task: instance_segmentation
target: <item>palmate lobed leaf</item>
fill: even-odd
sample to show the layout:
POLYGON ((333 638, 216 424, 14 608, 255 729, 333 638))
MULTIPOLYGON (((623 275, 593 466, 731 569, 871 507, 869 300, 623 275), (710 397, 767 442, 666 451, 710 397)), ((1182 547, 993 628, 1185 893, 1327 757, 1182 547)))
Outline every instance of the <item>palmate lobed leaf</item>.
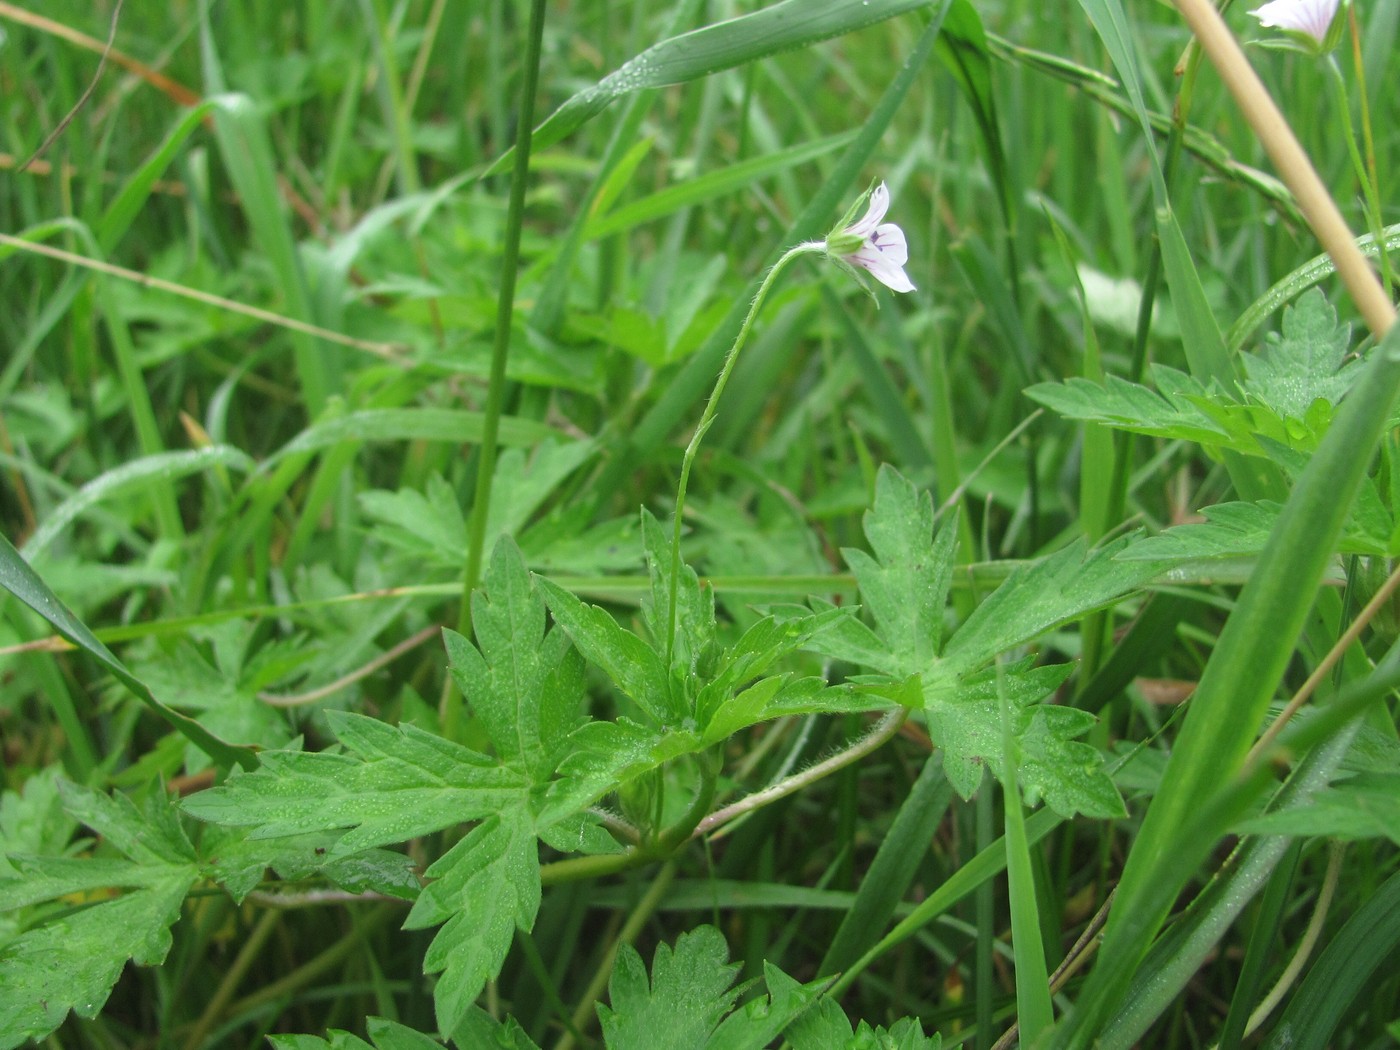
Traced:
POLYGON ((1072 665, 1053 665, 1036 668, 1023 667, 985 672, 961 687, 955 697, 938 701, 926 709, 930 735, 944 751, 944 769, 951 783, 963 798, 970 798, 981 784, 986 767, 999 774, 1003 759, 1002 702, 1008 706, 1016 749, 1016 775, 1029 804, 1041 797, 1056 812, 1067 818, 1077 813, 1098 818, 1117 818, 1126 814, 1122 799, 1105 769, 1098 749, 1075 740, 1098 722, 1093 715, 1080 710, 1041 703, 1072 672, 1072 665))
POLYGON ((626 629, 607 610, 583 602, 570 592, 542 577, 536 581, 548 604, 551 614, 588 661, 603 670, 623 694, 635 702, 640 710, 658 723, 683 717, 683 712, 674 707, 661 658, 645 641, 626 629))
POLYGON ((552 821, 569 812, 576 812, 583 800, 591 801, 646 772, 676 758, 702 750, 705 745, 694 727, 658 729, 623 717, 613 721, 593 721, 581 728, 571 739, 572 752, 559 768, 564 778, 551 786, 541 819, 552 821))
POLYGON ((442 1030, 452 1030, 488 980, 498 974, 518 926, 531 926, 539 901, 537 832, 532 807, 532 779, 522 771, 406 724, 396 728, 364 716, 328 711, 328 717, 348 754, 273 752, 263 755, 264 767, 185 800, 185 808, 200 819, 251 829, 250 839, 317 834, 349 827, 327 850, 327 862, 346 860, 370 849, 478 820, 483 821, 425 873, 433 881, 420 894, 405 926, 416 929, 446 922, 426 953, 425 973, 443 972, 434 995, 442 1030))
MULTIPOLYGON (((244 666, 244 651, 253 632, 253 625, 239 620, 225 623, 203 626, 166 647, 148 649, 143 656, 132 660, 132 670, 158 695, 167 698, 171 707, 196 715, 201 725, 222 739, 236 740, 262 748, 284 747, 294 735, 282 710, 257 698, 260 686, 250 668, 244 666)), ((298 646, 270 644, 257 653, 261 657, 271 657, 280 647, 295 655, 287 663, 307 662, 315 653, 302 643, 298 646)), ((193 773, 210 764, 191 744, 186 750, 186 771, 193 773)))
POLYGON ((517 929, 531 930, 540 904, 541 886, 536 828, 528 807, 521 805, 483 821, 424 873, 434 880, 424 889, 405 923, 405 929, 419 929, 446 922, 430 946, 424 961, 424 973, 442 972, 434 993, 437 1020, 441 1031, 455 1031, 488 981, 498 976, 517 929))
POLYGON ((868 677, 871 688, 894 701, 923 707, 934 742, 944 749, 949 780, 967 798, 981 782, 984 766, 1000 770, 1004 759, 1003 700, 1011 711, 1018 775, 1030 802, 1042 796, 1057 812, 1115 816, 1123 814, 1122 803, 1094 748, 1073 741, 1095 722, 1083 712, 1047 708, 1038 703, 1062 683, 1072 669, 1070 665, 1030 669, 1028 661, 996 675, 983 669, 1001 654, 1029 642, 1057 626, 1122 598, 1162 570, 1162 563, 1115 560, 1133 542, 1129 537, 1089 553, 1081 543, 1019 568, 973 612, 940 650, 944 610, 954 559, 953 528, 934 533, 931 500, 891 468, 882 468, 874 507, 866 516, 865 529, 877 556, 847 551, 865 605, 875 610, 874 630, 849 621, 816 638, 812 647, 828 655, 853 660, 883 673, 868 677))
POLYGON ((97 1016, 129 960, 144 966, 163 963, 171 945, 169 928, 179 916, 182 904, 198 873, 192 864, 185 869, 171 869, 166 877, 150 877, 146 887, 88 907, 20 934, 0 948, 0 1048, 6 1050, 49 1034, 63 1022, 70 1010, 87 1019, 97 1016))
POLYGON ((275 1050, 442 1050, 442 1044, 422 1033, 398 1023, 381 1018, 371 1017, 366 1019, 366 1027, 373 1044, 369 1043, 352 1034, 342 1030, 330 1029, 325 1039, 309 1035, 271 1035, 267 1037, 275 1050))
POLYGON ((1216 454, 1224 450, 1257 457, 1267 455, 1261 437, 1306 449, 1314 448, 1331 419, 1331 405, 1320 400, 1299 418, 1286 417, 1263 403, 1242 403, 1180 371, 1159 363, 1148 368, 1148 385, 1136 384, 1110 374, 1100 383, 1074 376, 1061 383, 1043 383, 1027 388, 1026 395, 1070 420, 1090 422, 1159 438, 1194 442, 1216 454))
POLYGON ((373 490, 358 493, 357 499, 366 518, 372 523, 377 542, 414 559, 420 570, 428 567, 459 570, 465 559, 466 545, 466 524, 455 492, 446 480, 433 475, 427 479, 425 492, 411 487, 395 491, 373 490))
POLYGON ((863 1020, 854 1031, 841 1008, 832 999, 822 999, 798 1019, 788 1034, 793 1050, 941 1050, 941 1035, 925 1036, 919 1021, 913 1018, 904 1018, 894 1023, 888 1030, 883 1027, 872 1027, 863 1020))
POLYGON ((1313 288, 1301 295, 1295 304, 1284 310, 1281 323, 1282 333, 1267 336, 1264 349, 1257 353, 1243 355, 1246 379, 1240 384, 1245 394, 1268 406, 1285 418, 1302 419, 1319 399, 1335 406, 1350 388, 1362 368, 1360 359, 1347 360, 1351 334, 1349 324, 1339 324, 1336 313, 1319 288, 1313 288))
POLYGON ((1068 418, 1165 438, 1193 441, 1213 451, 1228 450, 1251 456, 1271 455, 1270 443, 1310 453, 1330 427, 1335 408, 1360 374, 1361 361, 1348 358, 1350 327, 1340 323, 1321 292, 1313 288, 1284 313, 1282 335, 1270 335, 1263 351, 1242 357, 1247 376, 1228 392, 1161 364, 1150 366, 1146 386, 1110 376, 1101 384, 1080 378, 1034 385, 1025 391, 1029 397, 1068 418))
POLYGON ((618 952, 609 984, 610 1006, 598 1005, 598 1016, 609 1047, 663 1050, 706 1046, 706 1039, 737 1000, 739 990, 732 987, 740 965, 728 962, 728 949, 724 937, 712 927, 705 926, 679 936, 674 949, 663 943, 657 947, 649 982, 645 966, 636 950, 625 944, 618 952))
POLYGON ((987 665, 999 654, 1029 642, 1046 632, 1125 597, 1169 567, 1166 563, 1122 558, 1140 539, 1133 535, 1090 550, 1081 540, 1039 560, 1017 567, 995 592, 982 602, 950 638, 937 662, 924 673, 925 702, 955 695, 960 678, 987 665))
POLYGON ((320 875, 349 893, 371 892, 410 901, 418 897, 422 885, 413 859, 403 853, 377 847, 341 856, 333 849, 345 832, 302 833, 278 838, 252 838, 246 828, 210 826, 200 838, 200 851, 206 875, 221 884, 235 902, 240 902, 263 882, 269 867, 283 880, 301 880, 320 875))
POLYGON ((583 662, 562 630, 546 631, 544 604, 515 545, 507 539, 496 546, 483 591, 474 595, 475 645, 453 632, 445 632, 453 674, 498 754, 493 758, 406 724, 395 727, 364 716, 331 711, 326 715, 345 752, 268 752, 260 769, 187 799, 185 809, 201 819, 250 830, 246 838, 222 844, 220 870, 232 879, 231 892, 245 892, 258 858, 256 841, 269 843, 262 863, 295 867, 305 854, 299 843, 318 843, 316 868, 328 876, 398 889, 402 868, 378 847, 474 821, 481 822, 424 873, 428 879, 404 925, 411 929, 443 925, 426 954, 425 973, 442 973, 434 992, 440 1029, 452 1032, 488 981, 498 974, 518 928, 530 929, 540 902, 538 837, 554 831, 590 844, 588 827, 576 827, 578 810, 614 785, 554 780, 556 769, 581 718, 583 662))
POLYGON ((999 681, 995 672, 985 672, 970 679, 954 694, 928 704, 926 717, 931 737, 944 751, 944 771, 958 793, 968 799, 980 786, 986 765, 990 762, 995 772, 998 768, 1002 751, 1001 700, 1005 699, 1018 729, 1024 730, 1030 709, 1065 680, 1072 669, 1068 664, 1031 669, 1023 662, 1017 666, 1003 669, 999 681))
POLYGON ((350 827, 334 848, 336 856, 402 841, 496 813, 529 795, 529 777, 474 751, 409 725, 394 727, 362 715, 327 710, 326 717, 348 754, 275 751, 261 754, 262 769, 231 777, 222 785, 185 798, 184 809, 201 820, 252 829, 252 838, 264 838, 350 827), (315 806, 306 805, 308 797, 318 800, 315 806))
POLYGON ((140 807, 125 797, 110 798, 74 784, 58 783, 66 812, 101 835, 106 847, 122 852, 126 857, 77 858, 11 855, 0 878, 0 910, 11 911, 68 895, 97 896, 97 902, 75 905, 75 910, 55 912, 0 946, 0 1048, 7 1049, 49 1034, 63 1022, 70 1010, 90 1019, 100 1010, 129 960, 145 966, 162 963, 171 946, 170 926, 178 919, 184 898, 200 873, 191 845, 179 827, 175 809, 163 794, 151 794, 140 807), (108 892, 117 888, 135 888, 112 898, 108 892))
MULTIPOLYGON (((1204 508, 1200 511, 1207 521, 1174 526, 1155 536, 1146 537, 1118 556, 1124 560, 1181 561, 1215 558, 1255 556, 1261 552, 1281 512, 1281 504, 1271 501, 1248 502, 1237 501, 1204 508)), ((1375 513, 1368 513, 1363 501, 1359 501, 1339 541, 1339 553, 1385 556, 1395 553, 1395 542, 1388 516, 1378 501, 1374 504, 1375 513)))
POLYGON ((495 546, 483 589, 472 596, 472 623, 476 646, 454 631, 443 632, 454 679, 506 765, 519 765, 535 783, 547 779, 557 766, 569 734, 582 722, 583 664, 563 630, 545 631, 546 605, 532 582, 519 549, 506 537, 495 546))
MULTIPOLYGON (((650 980, 639 954, 628 944, 620 948, 609 985, 610 1005, 597 1004, 607 1050, 765 1050, 813 1004, 826 981, 802 985, 768 962, 763 968, 767 994, 758 994, 736 1010, 734 1004, 746 987, 732 987, 739 965, 728 961, 728 949, 722 934, 708 925, 679 936, 673 949, 664 943, 656 949, 650 980)), ((473 1007, 453 1036, 457 1046, 476 1048, 498 1047, 504 1050, 540 1050, 511 1017, 503 1023, 473 1007)))
MULTIPOLYGON (((695 708, 691 688, 697 679, 704 680, 712 677, 719 654, 718 632, 713 588, 701 583, 694 569, 680 559, 675 584, 676 617, 674 645, 668 670, 671 678, 671 708, 685 716, 693 715, 695 708)), ((648 570, 649 590, 642 602, 642 615, 653 645, 665 666, 668 639, 671 635, 670 611, 672 584, 672 535, 644 508, 641 515, 642 536, 648 570)))
POLYGON ((944 610, 951 579, 956 529, 950 522, 935 533, 931 494, 921 492, 886 464, 878 473, 873 507, 864 515, 863 526, 875 557, 856 549, 843 550, 843 556, 857 577, 862 602, 876 620, 876 633, 887 651, 878 669, 896 677, 921 672, 937 656, 942 643, 944 610))
POLYGON ((1079 377, 1072 377, 1061 383, 1041 383, 1025 389, 1026 396, 1068 419, 1095 423, 1154 436, 1192 441, 1208 446, 1219 446, 1229 442, 1230 434, 1200 406, 1195 398, 1209 399, 1211 395, 1208 389, 1184 373, 1156 364, 1149 369, 1151 386, 1136 384, 1111 375, 1101 384, 1079 377))
MULTIPOLYGON (((794 701, 812 712, 823 710, 849 710, 849 689, 836 688, 812 693, 797 701, 784 676, 780 679, 760 679, 777 661, 813 644, 814 639, 851 616, 847 610, 830 609, 815 613, 804 612, 792 617, 765 616, 750 627, 733 646, 723 649, 717 656, 712 678, 701 687, 695 699, 696 717, 708 739, 716 741, 745 726, 795 712, 791 706, 794 701), (739 709, 748 712, 746 721, 740 721, 727 731, 721 729, 717 720, 721 712, 726 712, 725 721, 733 723, 739 709), (772 689, 767 703, 757 703, 756 688, 772 689), (755 686, 740 692, 742 686, 759 678, 755 686), (764 682, 779 682, 777 686, 766 686, 764 682), (823 702, 830 702, 829 708, 823 708, 823 702), (780 692, 786 699, 778 700, 780 692)), ((806 680, 804 690, 817 681, 806 680)))

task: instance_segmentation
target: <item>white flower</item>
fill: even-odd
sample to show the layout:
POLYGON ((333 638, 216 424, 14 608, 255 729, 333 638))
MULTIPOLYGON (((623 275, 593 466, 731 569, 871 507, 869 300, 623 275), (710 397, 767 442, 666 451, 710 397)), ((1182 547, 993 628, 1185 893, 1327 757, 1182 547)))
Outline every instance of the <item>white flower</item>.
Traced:
POLYGON ((1329 36, 1339 8, 1341 0, 1272 0, 1249 13, 1259 19, 1262 26, 1280 29, 1290 34, 1302 34, 1309 38, 1321 49, 1330 51, 1329 36))
POLYGON ((890 193, 882 181, 870 194, 867 211, 862 218, 828 235, 825 244, 827 252, 833 257, 852 266, 864 269, 893 291, 902 293, 916 290, 903 268, 909 258, 905 234, 897 224, 882 222, 890 203, 890 193))

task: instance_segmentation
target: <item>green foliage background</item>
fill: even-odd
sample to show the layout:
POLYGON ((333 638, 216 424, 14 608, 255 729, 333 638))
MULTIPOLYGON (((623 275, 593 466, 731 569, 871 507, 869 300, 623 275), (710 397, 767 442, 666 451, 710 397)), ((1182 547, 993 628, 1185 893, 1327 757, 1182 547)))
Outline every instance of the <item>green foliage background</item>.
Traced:
MULTIPOLYGON (((1385 1046, 1400 1015, 1397 888, 1396 610, 1381 589, 1397 553, 1396 341, 1366 334, 1261 149, 1168 5, 890 0, 548 2, 537 53, 515 0, 124 5, 102 68, 111 4, 0 5, 0 552, 0 1046, 277 1047, 908 1047, 1022 1045, 1240 1045, 1385 1046), (870 296, 817 254, 795 260, 765 300, 690 476, 677 574, 670 536, 683 451, 764 275, 786 247, 822 237, 874 179, 890 186, 916 292, 870 296), (1246 753, 1305 681, 1313 699, 1269 752, 1246 753), (513 182, 514 143, 536 127, 526 181, 513 182), (521 95, 537 72, 537 111, 522 121, 521 95)), ((1361 34, 1337 55, 1348 98, 1315 58, 1249 49, 1370 254, 1400 246, 1393 192, 1397 5, 1357 3, 1361 34), (1366 212, 1339 116, 1370 127, 1381 209, 1366 212)), ((1226 12, 1245 39, 1264 35, 1243 10, 1226 12)))

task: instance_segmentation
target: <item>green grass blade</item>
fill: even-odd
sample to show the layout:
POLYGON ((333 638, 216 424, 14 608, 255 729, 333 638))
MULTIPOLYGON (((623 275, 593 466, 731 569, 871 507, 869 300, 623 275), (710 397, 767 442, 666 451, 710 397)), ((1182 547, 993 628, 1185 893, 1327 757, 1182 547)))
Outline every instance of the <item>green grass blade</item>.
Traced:
POLYGON ((1250 925, 1249 939, 1240 973, 1240 978, 1233 991, 1228 1012, 1220 1030, 1220 1046, 1240 1046, 1245 1038, 1249 1018, 1255 1006, 1267 991, 1266 980, 1275 963, 1279 944, 1288 935, 1283 922, 1296 877, 1304 842, 1295 839, 1289 845, 1279 863, 1274 866, 1250 925))
POLYGON ((1335 1045, 1334 1034, 1356 999, 1378 971, 1393 975, 1395 959, 1400 951, 1400 873, 1395 873, 1354 913, 1325 949, 1292 999, 1266 1045, 1266 1050, 1283 1050, 1290 1047, 1319 1047, 1335 1045))
MULTIPOLYGON (((999 837, 955 872, 875 945, 846 970, 829 992, 833 996, 839 995, 875 960, 926 926, 958 902, 972 893, 986 881, 995 877, 1005 869, 1007 856, 1004 840, 999 837)), ((1028 845, 1034 845, 1062 823, 1065 819, 1046 807, 1025 820, 1025 837, 1028 845)))
POLYGON ((627 231, 637 226, 664 218, 677 212, 742 190, 760 180, 792 167, 809 162, 850 143, 857 133, 845 132, 723 167, 696 178, 658 192, 592 219, 585 228, 585 237, 593 239, 627 231))
POLYGON ((250 770, 256 767, 257 761, 251 749, 228 744, 207 731, 197 721, 171 709, 155 698, 146 685, 130 673, 121 662, 57 597, 42 579, 4 536, 0 536, 0 587, 12 594, 44 619, 67 640, 101 664, 155 713, 226 770, 236 763, 250 770))
POLYGON ((844 969, 867 949, 894 913, 928 851, 930 842, 952 798, 953 790, 942 769, 941 755, 935 752, 926 762, 910 793, 902 805, 862 881, 859 889, 816 971, 820 974, 833 973, 844 969))
POLYGON ((157 149, 131 176, 103 213, 95 231, 98 243, 104 254, 112 251, 130 227, 148 201, 156 181, 162 176, 190 136, 201 126, 215 108, 211 102, 204 102, 186 112, 157 149))
MULTIPOLYGON (((1306 290, 1319 284, 1337 271, 1330 257, 1324 253, 1313 258, 1278 281, 1244 311, 1226 333, 1226 341, 1231 352, 1238 352, 1268 317, 1306 290)), ((1400 222, 1384 229, 1383 245, 1386 251, 1400 251, 1400 222)), ((1376 258, 1382 253, 1375 240, 1370 234, 1357 239, 1358 248, 1369 258, 1376 258)))
MULTIPOLYGON (((762 58, 840 36, 931 4, 929 0, 826 0, 820 4, 805 0, 785 0, 758 11, 663 40, 632 58, 612 74, 569 99, 535 130, 534 147, 542 150, 562 140, 617 99, 635 91, 681 84, 762 58)), ((508 152, 493 164, 488 175, 505 170, 512 155, 508 152)))
POLYGON ((1204 383, 1214 379, 1224 383, 1233 381, 1233 369, 1217 324, 1205 296, 1198 273, 1171 206, 1160 156, 1155 146, 1155 135, 1138 73, 1137 60, 1130 38, 1126 19, 1120 0, 1080 0, 1108 50, 1141 125, 1150 163, 1149 169, 1157 207, 1157 224, 1166 276, 1183 329, 1183 341, 1193 374, 1204 383))
MULTIPOLYGON (((1151 1023, 1173 1006, 1248 903, 1265 883, 1290 844, 1285 836, 1252 836, 1243 842, 1238 854, 1192 903, 1185 913, 1152 947, 1114 1018, 1105 1026, 1100 1038, 1104 1050, 1126 1050, 1137 1045, 1151 1023)), ((1296 736, 1288 745, 1295 753, 1306 752, 1267 809, 1272 813, 1304 805, 1332 780, 1356 737, 1362 711, 1383 698, 1400 683, 1400 668, 1391 657, 1371 676, 1346 688, 1306 728, 1308 741, 1296 736)))
POLYGON ((1128 861, 1097 965, 1081 995, 1069 1038, 1071 1045, 1086 1045, 1106 1013, 1116 1007, 1148 944, 1156 934, 1181 884, 1176 875, 1200 862, 1214 845, 1213 835, 1182 838, 1192 815, 1213 804, 1240 767, 1253 735, 1240 727, 1258 727, 1290 659, 1322 576, 1400 389, 1400 329, 1397 325, 1379 346, 1294 489, 1205 669, 1156 795, 1128 861))
POLYGON ((104 500, 150 488, 155 482, 167 488, 171 481, 203 470, 226 467, 249 471, 255 464, 243 451, 229 446, 212 446, 203 449, 161 453, 135 460, 105 472, 87 483, 50 513, 24 546, 30 559, 41 555, 71 522, 90 508, 104 500))
MULTIPOLYGON (((447 409, 410 407, 391 409, 368 409, 328 418, 313 424, 263 462, 264 470, 290 456, 324 448, 346 441, 439 441, 457 444, 479 443, 486 424, 482 413, 447 409)), ((500 421, 499 440, 504 445, 532 446, 550 438, 559 439, 559 432, 544 423, 513 417, 503 417, 500 421)))
POLYGON ((1044 1032, 1050 1028, 1054 1019, 1033 862, 1016 770, 1019 760, 1020 749, 1011 729, 1011 716, 1000 662, 997 666, 1001 714, 1003 754, 1007 756, 1000 772, 1004 809, 1004 845, 1006 853, 1007 890, 1012 932, 1019 1039, 1025 1046, 1036 1046, 1044 1032))
POLYGON ((1018 200, 1012 184, 1002 139, 991 74, 991 59, 986 33, 979 15, 969 0, 956 0, 948 12, 947 23, 935 50, 939 59, 952 74, 972 110, 986 152, 988 167, 1009 236, 1014 240, 1018 225, 1018 200))
MULTIPOLYGON (((268 133, 266 118, 255 100, 241 93, 218 94, 209 100, 214 106, 214 128, 221 156, 256 241, 277 276, 277 284, 285 298, 285 312, 296 319, 310 323, 318 323, 310 290, 277 180, 277 166, 268 133)), ((339 391, 338 362, 318 340, 300 332, 292 335, 298 377, 308 414, 317 416, 330 395, 339 391)), ((212 92, 224 92, 223 74, 207 11, 201 21, 201 50, 206 80, 212 92)))

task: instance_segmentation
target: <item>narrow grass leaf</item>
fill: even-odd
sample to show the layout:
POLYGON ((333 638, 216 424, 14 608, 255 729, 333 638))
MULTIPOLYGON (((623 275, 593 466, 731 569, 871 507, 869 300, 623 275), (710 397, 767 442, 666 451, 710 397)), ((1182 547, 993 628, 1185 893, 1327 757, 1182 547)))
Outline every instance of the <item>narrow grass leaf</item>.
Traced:
MULTIPOLYGON (((729 68, 845 34, 929 5, 930 0, 830 0, 816 5, 808 0, 785 0, 758 11, 666 39, 641 52, 607 77, 569 99, 534 131, 534 148, 543 149, 557 143, 621 97, 636 91, 685 83, 729 68)), ((487 174, 504 171, 512 154, 508 152, 494 163, 487 174)))
POLYGON ((818 974, 829 974, 843 970, 866 950, 884 928, 911 884, 923 860, 928 856, 934 834, 953 797, 952 786, 943 772, 941 756, 935 752, 927 760, 908 796, 902 804, 864 877, 852 903, 817 969, 818 974))
POLYGON ((844 132, 722 167, 695 178, 664 189, 610 211, 601 208, 585 227, 585 238, 594 239, 619 233, 666 217, 680 211, 739 191, 779 172, 812 161, 846 145, 854 138, 857 132, 844 132))
POLYGON ((128 671, 119 659, 63 604, 6 538, 0 535, 0 587, 12 594, 48 622, 67 640, 94 658, 155 713, 199 748, 225 770, 237 764, 249 769, 256 767, 257 759, 250 749, 231 745, 217 738, 195 720, 173 710, 155 698, 147 686, 128 671))
MULTIPOLYGON (((484 415, 478 412, 431 408, 399 408, 395 409, 368 409, 330 417, 313 424, 263 462, 263 471, 288 457, 329 447, 344 441, 438 441, 461 445, 479 442, 484 432, 484 415)), ((515 417, 503 417, 500 421, 499 439, 502 444, 530 446, 561 437, 556 430, 543 423, 515 417)))
POLYGON ((1392 874, 1345 923, 1310 970, 1266 1042, 1266 1050, 1284 1050, 1291 1047, 1318 1047, 1334 1045, 1337 1027, 1352 1009, 1356 998, 1378 972, 1393 977, 1395 960, 1400 950, 1400 873, 1392 874))
POLYGON ((1272 536, 1223 631, 1202 676, 1166 770, 1125 870, 1098 964, 1080 999, 1072 1029, 1064 1035, 1076 1046, 1089 1039, 1104 1016, 1117 1005, 1142 956, 1160 926, 1186 872, 1207 855, 1224 826, 1186 842, 1182 836, 1190 814, 1208 806, 1238 770, 1253 736, 1239 728, 1258 726, 1293 651, 1324 569, 1333 552, 1400 389, 1400 329, 1398 325, 1380 344, 1285 505, 1272 536))
POLYGON ((1014 237, 1018 225, 1016 196, 1012 186, 1004 148, 991 75, 991 57, 986 33, 979 15, 969 0, 955 0, 948 12, 944 30, 935 49, 939 59, 952 74, 972 110, 985 149, 991 177, 1009 234, 1014 237))
MULTIPOLYGON (((1315 257, 1279 280, 1242 312, 1226 333, 1227 346, 1232 353, 1240 350, 1271 315, 1293 299, 1330 277, 1337 271, 1330 257, 1324 253, 1315 257)), ((1400 224, 1394 224, 1383 231, 1382 245, 1386 251, 1400 251, 1400 224)), ((1377 258, 1381 252, 1374 237, 1368 234, 1357 239, 1358 246, 1368 258, 1377 258)))
MULTIPOLYGON (((845 971, 829 993, 833 998, 850 986, 863 971, 877 959, 930 923, 984 883, 1000 874, 1005 868, 1007 854, 1004 840, 999 838, 987 846, 959 868, 875 945, 845 971)), ((1024 824, 1027 845, 1035 845, 1065 819, 1047 808, 1032 815, 1024 824)))
POLYGON ((186 111, 152 155, 131 175, 104 212, 96 228, 96 237, 104 255, 109 254, 123 237, 146 204, 158 179, 162 176, 190 136, 201 127, 215 108, 214 104, 206 101, 186 111))
POLYGON ((255 467, 254 461, 240 450, 230 446, 220 445, 193 450, 159 453, 131 461, 104 473, 88 482, 51 512, 25 545, 25 554, 30 559, 42 557, 49 547, 75 519, 102 502, 145 490, 154 482, 168 483, 176 479, 211 469, 230 468, 247 472, 255 467))

